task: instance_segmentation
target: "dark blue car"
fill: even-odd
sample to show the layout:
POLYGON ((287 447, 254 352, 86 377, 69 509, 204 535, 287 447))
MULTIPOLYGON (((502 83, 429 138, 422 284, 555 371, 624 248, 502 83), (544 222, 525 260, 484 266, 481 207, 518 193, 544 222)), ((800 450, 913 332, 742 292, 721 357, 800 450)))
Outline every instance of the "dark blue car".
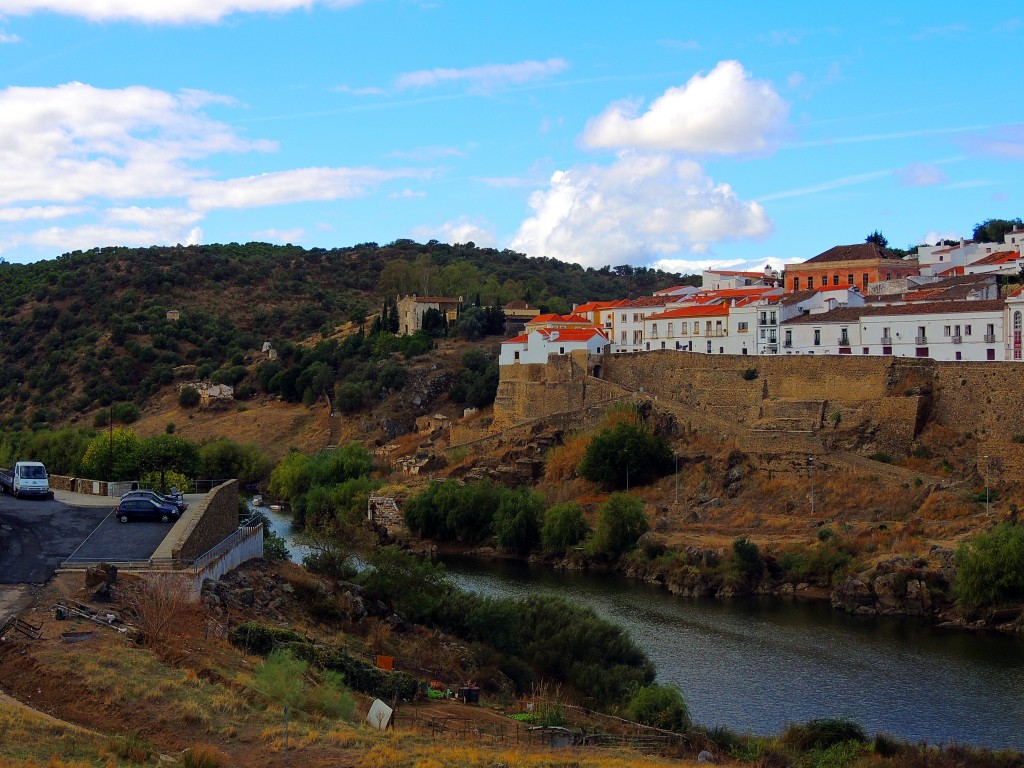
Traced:
POLYGON ((162 504, 146 497, 131 497, 122 499, 114 510, 114 514, 123 524, 133 520, 148 520, 159 521, 164 523, 177 521, 180 515, 178 508, 171 504, 162 504))
POLYGON ((129 491, 121 496, 122 501, 131 498, 147 498, 159 504, 169 505, 177 508, 179 513, 184 512, 188 505, 180 494, 177 496, 166 496, 158 492, 151 490, 141 489, 139 490, 129 491))

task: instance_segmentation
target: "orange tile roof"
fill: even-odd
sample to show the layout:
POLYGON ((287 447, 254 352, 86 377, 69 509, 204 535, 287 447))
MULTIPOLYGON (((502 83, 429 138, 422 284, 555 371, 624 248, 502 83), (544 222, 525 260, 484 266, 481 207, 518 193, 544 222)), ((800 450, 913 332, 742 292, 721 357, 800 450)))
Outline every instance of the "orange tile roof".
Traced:
POLYGON ((551 313, 537 316, 527 322, 527 325, 535 326, 540 324, 561 323, 568 323, 590 325, 591 321, 576 314, 562 315, 551 313))
POLYGON ((528 340, 528 334, 522 334, 507 340, 506 340, 501 343, 526 343, 528 340))
POLYGON ((1018 260, 1022 258, 1022 254, 1015 250, 1009 250, 993 253, 967 266, 989 265, 993 265, 1006 263, 1018 260))
MULTIPOLYGON (((557 340, 560 341, 585 341, 589 340, 595 336, 600 336, 607 341, 607 338, 601 329, 593 327, 582 329, 575 328, 563 329, 545 329, 540 331, 543 335, 548 336, 557 333, 557 340)), ((549 339, 553 341, 556 339, 549 339)))
POLYGON ((713 305, 695 305, 676 308, 659 314, 649 316, 644 320, 683 318, 713 316, 727 316, 729 313, 729 305, 725 304, 717 304, 713 305))
POLYGON ((656 291, 654 292, 653 296, 660 296, 666 294, 672 293, 684 289, 689 288, 694 286, 682 285, 674 286, 656 291))

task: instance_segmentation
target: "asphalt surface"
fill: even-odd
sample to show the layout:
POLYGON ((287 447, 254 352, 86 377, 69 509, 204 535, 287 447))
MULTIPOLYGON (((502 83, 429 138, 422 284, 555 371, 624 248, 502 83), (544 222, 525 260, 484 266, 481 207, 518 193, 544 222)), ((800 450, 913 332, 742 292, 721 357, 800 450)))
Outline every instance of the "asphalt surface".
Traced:
POLYGON ((132 521, 128 523, 121 523, 112 515, 108 515, 71 556, 72 561, 116 561, 120 562, 146 560, 150 558, 171 529, 174 523, 162 523, 158 521, 132 521))
POLYGON ((84 508, 70 507, 58 501, 35 499, 16 499, 7 495, 0 495, 0 584, 45 583, 63 560, 72 553, 109 513, 113 506, 84 508))

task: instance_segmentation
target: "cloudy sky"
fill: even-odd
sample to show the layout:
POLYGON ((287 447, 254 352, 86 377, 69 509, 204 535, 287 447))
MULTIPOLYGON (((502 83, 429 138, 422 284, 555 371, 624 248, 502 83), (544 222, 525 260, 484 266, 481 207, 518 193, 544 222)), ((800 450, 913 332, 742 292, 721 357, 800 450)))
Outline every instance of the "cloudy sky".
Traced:
POLYGON ((969 232, 981 219, 1024 217, 1024 104, 1019 85, 1024 18, 1019 2, 793 3, 563 2, 452 0, 0 0, 0 258, 24 263, 94 246, 263 241, 325 247, 407 238, 475 243, 597 266, 629 263, 681 270, 802 260, 836 244, 857 242, 878 228, 898 247, 969 232))

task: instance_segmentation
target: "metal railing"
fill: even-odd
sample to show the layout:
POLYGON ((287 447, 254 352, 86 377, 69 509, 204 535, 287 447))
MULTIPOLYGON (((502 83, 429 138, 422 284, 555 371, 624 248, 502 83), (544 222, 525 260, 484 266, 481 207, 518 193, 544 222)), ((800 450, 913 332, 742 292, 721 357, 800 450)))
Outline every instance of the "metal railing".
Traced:
POLYGON ((890 346, 893 344, 893 340, 891 336, 883 335, 880 343, 883 345, 890 346))
POLYGON ((984 337, 984 343, 995 343, 995 334, 985 334, 984 337))
POLYGON ((840 336, 838 340, 838 345, 844 347, 851 346, 849 336, 840 336))
POLYGON ((951 340, 953 344, 961 344, 962 342, 962 336, 959 335, 955 335, 951 337, 951 340))
POLYGON ((923 345, 928 343, 926 335, 919 335, 915 337, 915 344, 919 345, 923 345))

